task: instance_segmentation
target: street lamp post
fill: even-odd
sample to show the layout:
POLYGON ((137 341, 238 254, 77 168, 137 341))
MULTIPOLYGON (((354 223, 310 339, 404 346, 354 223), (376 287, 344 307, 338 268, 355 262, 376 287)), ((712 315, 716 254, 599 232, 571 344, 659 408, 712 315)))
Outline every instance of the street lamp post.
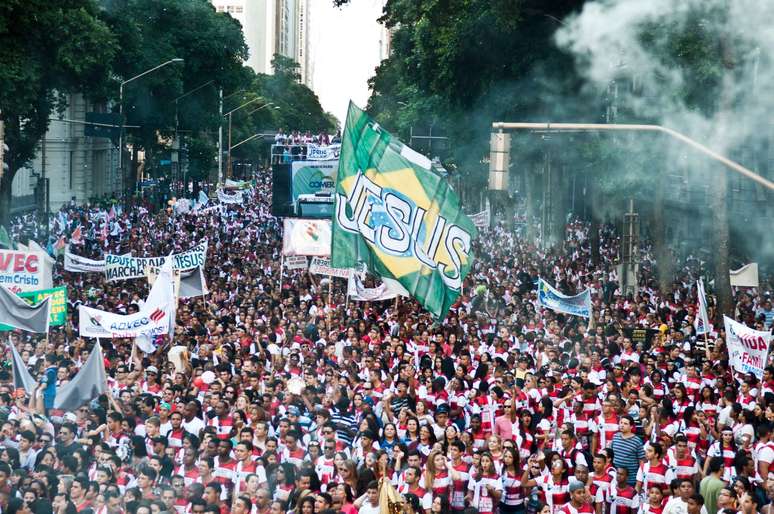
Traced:
MULTIPOLYGON (((259 100, 263 100, 263 97, 257 97, 231 110, 224 115, 228 117, 228 145, 227 168, 226 178, 232 177, 232 159, 231 155, 232 145, 232 117, 233 113, 259 100)), ((255 112, 263 108, 274 105, 272 102, 269 102, 250 113, 255 112)))
POLYGON ((119 135, 119 167, 122 178, 124 177, 123 160, 123 98, 124 86, 129 83, 155 71, 167 65, 174 63, 179 63, 185 60, 181 58, 174 58, 167 61, 147 70, 120 83, 119 94, 119 113, 121 116, 122 126, 119 135))

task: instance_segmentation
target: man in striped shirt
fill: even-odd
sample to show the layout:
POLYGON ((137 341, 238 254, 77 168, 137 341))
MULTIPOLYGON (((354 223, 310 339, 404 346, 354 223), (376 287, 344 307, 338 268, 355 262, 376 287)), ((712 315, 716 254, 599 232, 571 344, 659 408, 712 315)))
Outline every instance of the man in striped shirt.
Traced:
POLYGON ((614 435, 611 446, 614 455, 613 462, 616 468, 622 467, 627 469, 628 473, 628 477, 627 481, 631 486, 635 485, 637 472, 641 461, 644 457, 644 446, 643 441, 632 431, 634 424, 634 420, 630 415, 625 415, 620 417, 619 426, 620 432, 614 435))
POLYGON ((354 415, 350 408, 350 403, 347 397, 342 397, 337 403, 332 415, 331 420, 336 429, 336 438, 338 443, 342 444, 343 448, 351 446, 356 428, 356 420, 354 415))

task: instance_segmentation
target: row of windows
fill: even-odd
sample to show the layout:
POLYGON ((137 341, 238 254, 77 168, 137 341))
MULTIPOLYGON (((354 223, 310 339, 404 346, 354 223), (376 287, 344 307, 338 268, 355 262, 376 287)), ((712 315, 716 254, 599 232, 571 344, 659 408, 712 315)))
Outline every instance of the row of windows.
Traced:
POLYGON ((232 14, 239 14, 243 13, 243 5, 229 5, 227 6, 217 6, 217 12, 226 12, 232 14))

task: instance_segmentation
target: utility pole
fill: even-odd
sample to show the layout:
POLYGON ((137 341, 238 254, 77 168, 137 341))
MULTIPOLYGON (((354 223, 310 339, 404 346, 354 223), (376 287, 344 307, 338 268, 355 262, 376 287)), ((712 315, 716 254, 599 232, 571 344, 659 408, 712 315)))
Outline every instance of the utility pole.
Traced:
POLYGON ((218 139, 218 183, 223 183, 223 128, 222 124, 223 116, 223 90, 221 87, 219 90, 219 116, 218 139))
MULTIPOLYGON (((44 134, 42 139, 41 164, 41 175, 39 179, 41 183, 42 194, 44 195, 42 209, 44 213, 46 227, 48 227, 48 209, 49 204, 48 193, 48 180, 46 177, 46 134, 44 134)), ((48 228, 47 229, 47 237, 48 235, 48 228)))
POLYGON ((629 199, 629 211, 624 215, 624 232, 621 250, 621 264, 619 277, 621 289, 624 294, 632 294, 636 292, 637 286, 637 263, 639 227, 639 215, 634 210, 634 199, 629 199))

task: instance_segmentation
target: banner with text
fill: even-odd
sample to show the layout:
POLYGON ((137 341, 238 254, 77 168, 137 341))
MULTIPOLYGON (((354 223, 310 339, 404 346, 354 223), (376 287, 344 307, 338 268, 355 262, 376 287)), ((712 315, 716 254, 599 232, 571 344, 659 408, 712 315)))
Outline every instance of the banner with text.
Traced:
POLYGON ((307 154, 306 158, 309 160, 336 160, 339 158, 341 147, 340 143, 328 145, 327 146, 311 143, 307 145, 307 154))
POLYGON ((101 273, 105 271, 105 260, 94 260, 72 254, 67 250, 64 255, 64 267, 66 271, 71 272, 78 273, 97 272, 101 273))
POLYGON ((126 315, 115 314, 84 306, 79 306, 79 331, 81 337, 120 338, 134 338, 144 334, 150 337, 168 333, 170 325, 171 314, 174 308, 169 304, 165 304, 152 309, 145 309, 137 313, 126 315))
POLYGON ((338 160, 331 161, 295 161, 291 163, 291 184, 292 202, 296 203, 300 195, 304 195, 333 192, 335 186, 338 167, 338 160))
POLYGON ((353 273, 352 269, 333 268, 331 265, 330 259, 327 258, 313 257, 309 267, 309 272, 313 274, 334 276, 348 279, 353 273))
POLYGON ((591 317, 591 293, 589 288, 583 292, 573 296, 569 296, 565 295, 553 287, 541 278, 538 285, 538 303, 543 307, 550 309, 554 311, 587 318, 591 317))
POLYGON ((399 296, 409 297, 410 294, 397 280, 381 277, 382 283, 375 287, 371 288, 366 288, 356 273, 354 273, 349 277, 347 293, 350 299, 357 301, 380 301, 393 299, 399 296))
POLYGON ((217 197, 221 204, 243 204, 243 196, 242 191, 237 191, 232 194, 227 193, 219 188, 217 191, 217 197))
POLYGON ((405 145, 350 101, 344 132, 337 176, 331 260, 333 265, 342 268, 356 268, 364 264, 372 274, 397 280, 437 320, 442 320, 460 295, 463 282, 473 263, 472 244, 478 231, 462 210, 459 197, 449 185, 441 170, 428 158, 405 145))
POLYGON ((767 360, 772 334, 766 331, 756 331, 724 315, 724 321, 726 336, 726 344, 729 354, 729 362, 736 371, 745 374, 752 373, 760 380, 763 376, 763 371, 767 364, 767 360))
POLYGON ((308 265, 308 261, 307 257, 303 256, 289 256, 284 259, 284 267, 288 270, 307 269, 308 265))
POLYGON ((141 278, 146 277, 146 267, 160 268, 168 258, 172 258, 173 269, 182 270, 188 270, 205 264, 207 248, 207 241, 203 241, 188 251, 168 257, 152 257, 147 258, 115 255, 109 254, 105 256, 105 273, 107 281, 141 278))
POLYGON ((39 252, 27 251, 0 250, 0 285, 3 285, 13 292, 32 291, 52 287, 52 268, 47 263, 43 254, 39 252))
POLYGON ((469 216, 470 219, 476 227, 476 228, 480 230, 485 229, 490 227, 491 223, 491 210, 489 204, 487 200, 487 205, 485 209, 478 213, 469 216))

